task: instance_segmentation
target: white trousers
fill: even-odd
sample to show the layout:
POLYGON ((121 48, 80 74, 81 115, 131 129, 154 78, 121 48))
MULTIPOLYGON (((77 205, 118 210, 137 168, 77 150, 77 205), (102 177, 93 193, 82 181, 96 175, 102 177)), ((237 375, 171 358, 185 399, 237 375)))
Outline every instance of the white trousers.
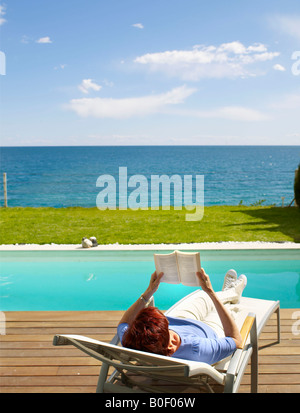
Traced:
MULTIPOLYGON (((172 317, 187 318, 204 322, 206 324, 214 330, 219 337, 223 337, 225 336, 222 324, 212 300, 203 290, 199 290, 182 300, 169 311, 167 315, 172 317)), ((216 292, 217 296, 227 309, 234 320, 236 319, 237 315, 240 310, 238 304, 233 304, 231 303, 239 298, 234 287, 227 290, 216 292)))

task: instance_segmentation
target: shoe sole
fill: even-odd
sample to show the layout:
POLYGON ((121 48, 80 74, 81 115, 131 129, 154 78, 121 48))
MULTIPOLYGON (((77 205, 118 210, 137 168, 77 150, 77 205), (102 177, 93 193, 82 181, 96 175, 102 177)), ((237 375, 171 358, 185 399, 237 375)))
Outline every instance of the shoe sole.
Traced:
POLYGON ((228 270, 224 278, 224 282, 223 285, 222 290, 224 290, 226 282, 227 275, 231 275, 233 279, 234 277, 235 281, 237 278, 237 274, 235 270, 233 269, 229 269, 231 270, 228 270))

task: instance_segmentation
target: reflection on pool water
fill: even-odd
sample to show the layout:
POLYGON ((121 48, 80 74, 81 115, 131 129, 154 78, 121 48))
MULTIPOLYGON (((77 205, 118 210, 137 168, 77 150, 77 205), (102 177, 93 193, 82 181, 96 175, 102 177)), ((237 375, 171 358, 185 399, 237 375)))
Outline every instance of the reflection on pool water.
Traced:
MULTIPOLYGON (((104 310, 124 310, 130 306, 147 287, 151 274, 154 270, 153 253, 159 251, 118 251, 81 250, 77 251, 1 251, 0 268, 0 311, 26 311, 59 310, 63 311, 104 310)), ((280 300, 282 308, 300 308, 300 257, 299 250, 241 250, 235 251, 223 250, 221 251, 200 251, 202 266, 210 276, 215 290, 221 289, 226 271, 231 268, 235 268, 238 274, 245 273, 249 282, 244 292, 244 296, 274 300, 280 300)), ((193 291, 196 287, 188 287, 181 285, 171 285, 162 283, 155 296, 155 304, 163 310, 168 308, 179 299, 193 291)))

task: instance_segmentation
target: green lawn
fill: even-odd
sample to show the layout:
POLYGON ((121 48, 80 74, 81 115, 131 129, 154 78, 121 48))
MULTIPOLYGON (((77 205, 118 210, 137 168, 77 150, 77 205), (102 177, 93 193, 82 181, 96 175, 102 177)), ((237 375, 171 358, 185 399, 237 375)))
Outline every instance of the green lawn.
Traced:
POLYGON ((115 211, 111 210, 101 211, 96 208, 83 208, 79 207, 69 208, 0 208, 0 221, 1 227, 0 244, 34 243, 79 244, 83 236, 96 236, 98 243, 107 244, 117 242, 121 244, 154 243, 181 243, 204 242, 237 241, 256 241, 275 242, 289 241, 300 242, 300 209, 292 207, 288 208, 254 206, 250 207, 242 206, 213 206, 205 207, 203 220, 192 222, 184 220, 187 211, 161 210, 115 211))

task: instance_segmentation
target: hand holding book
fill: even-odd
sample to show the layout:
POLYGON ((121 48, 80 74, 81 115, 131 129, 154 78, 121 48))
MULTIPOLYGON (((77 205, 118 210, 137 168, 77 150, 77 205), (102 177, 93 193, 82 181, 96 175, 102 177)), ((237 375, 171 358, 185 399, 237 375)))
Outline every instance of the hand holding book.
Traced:
POLYGON ((154 254, 155 267, 157 274, 163 272, 164 274, 161 280, 161 282, 176 284, 182 283, 183 285, 192 286, 200 286, 199 280, 196 274, 198 272, 201 270, 200 259, 200 252, 191 253, 176 251, 169 254, 154 254))

